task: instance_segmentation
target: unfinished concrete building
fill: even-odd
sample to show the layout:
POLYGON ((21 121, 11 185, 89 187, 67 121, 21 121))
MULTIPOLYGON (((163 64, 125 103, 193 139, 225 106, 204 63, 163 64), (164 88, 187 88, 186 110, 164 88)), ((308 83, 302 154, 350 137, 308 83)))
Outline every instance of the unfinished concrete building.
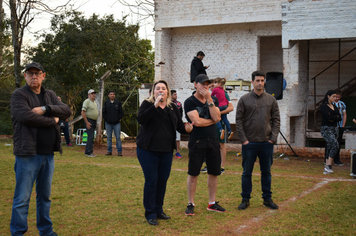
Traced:
MULTIPOLYGON (((210 66, 207 72, 209 78, 224 77, 228 80, 251 80, 251 73, 256 70, 283 72, 287 85, 283 95, 283 99, 278 101, 281 113, 281 131, 293 147, 319 146, 316 140, 320 140, 320 115, 317 110, 321 100, 327 90, 339 88, 345 93, 342 99, 346 104, 348 117, 347 126, 352 126, 351 118, 356 116, 355 104, 356 76, 356 1, 348 0, 261 0, 155 0, 155 80, 164 79, 169 82, 171 89, 177 89, 179 100, 183 102, 193 92, 193 85, 190 81, 190 63, 198 51, 204 51, 205 55, 203 63, 210 66)), ((235 108, 239 97, 248 92, 249 87, 231 86, 228 91, 235 108)), ((345 132, 346 149, 356 148, 354 132, 345 132)), ((228 116, 231 123, 235 123, 235 111, 228 116)), ((286 143, 280 135, 278 143, 286 143)), ((147 92, 141 92, 141 98, 147 96, 147 92)))

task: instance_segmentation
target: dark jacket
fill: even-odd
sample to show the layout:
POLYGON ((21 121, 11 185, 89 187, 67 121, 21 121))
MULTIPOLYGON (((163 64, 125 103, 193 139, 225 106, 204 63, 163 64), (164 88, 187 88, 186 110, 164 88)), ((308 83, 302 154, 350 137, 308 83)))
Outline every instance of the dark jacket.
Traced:
POLYGON ((122 105, 120 101, 116 100, 115 99, 113 103, 110 102, 110 99, 106 100, 103 106, 103 110, 102 112, 104 120, 108 123, 111 124, 115 125, 115 124, 119 123, 123 116, 123 112, 122 105))
POLYGON ((198 75, 201 74, 205 74, 206 76, 206 69, 203 64, 201 59, 197 58, 199 57, 194 57, 194 58, 191 63, 191 68, 190 73, 191 77, 190 81, 193 83, 198 75))
POLYGON ((326 103, 322 103, 320 107, 320 109, 322 116, 322 125, 320 126, 334 126, 334 127, 338 126, 338 122, 341 121, 341 116, 338 109, 335 104, 333 104, 334 110, 331 109, 326 103))
MULTIPOLYGON (((163 110, 155 108, 154 104, 146 100, 144 100, 140 106, 137 118, 139 124, 141 124, 136 140, 137 147, 141 147, 145 150, 147 150, 154 134, 156 130, 160 128, 163 121, 162 116, 163 110)), ((172 123, 173 123, 174 129, 181 133, 186 134, 185 127, 180 115, 178 108, 172 102, 169 110, 172 123)), ((174 138, 174 146, 176 149, 176 138, 174 138)), ((176 131, 172 135, 176 136, 176 131)))
POLYGON ((14 91, 11 98, 11 110, 13 130, 13 141, 14 145, 13 152, 15 156, 23 156, 36 155, 37 133, 38 127, 49 127, 56 126, 56 144, 54 150, 62 152, 60 135, 59 126, 52 117, 58 117, 62 120, 66 120, 71 114, 70 107, 59 100, 54 92, 50 90, 46 90, 41 86, 41 92, 44 93, 44 99, 47 108, 50 112, 50 117, 46 117, 30 111, 35 107, 40 107, 40 102, 36 94, 35 94, 27 84, 24 86, 14 91))
POLYGON ((275 98, 271 95, 265 92, 263 92, 259 97, 253 90, 249 93, 244 95, 239 99, 236 111, 236 127, 239 138, 242 143, 247 140, 250 142, 266 142, 269 140, 276 142, 280 127, 280 116, 279 111, 278 104, 275 98))

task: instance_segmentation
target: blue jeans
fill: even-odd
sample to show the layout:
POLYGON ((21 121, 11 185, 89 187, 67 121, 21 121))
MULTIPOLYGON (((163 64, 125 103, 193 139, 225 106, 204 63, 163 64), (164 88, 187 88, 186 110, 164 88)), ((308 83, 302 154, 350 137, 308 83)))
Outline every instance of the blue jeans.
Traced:
POLYGON ((145 208, 145 216, 147 220, 152 219, 156 219, 158 214, 163 212, 163 205, 167 182, 170 175, 171 167, 172 166, 173 152, 154 152, 143 150, 137 147, 137 156, 143 170, 144 175, 145 179, 143 203, 145 208))
MULTIPOLYGON (((229 121, 227 117, 227 114, 221 114, 221 119, 224 123, 226 127, 228 132, 231 132, 232 131, 229 121)), ((217 125, 215 126, 217 126, 219 130, 222 130, 223 129, 221 123, 219 122, 215 124, 217 125)), ((218 108, 220 109, 218 110, 222 111, 226 109, 227 107, 228 106, 223 106, 218 108)))
POLYGON ((94 120, 87 118, 88 122, 91 124, 91 128, 89 130, 87 127, 86 131, 88 136, 87 138, 87 141, 85 149, 85 154, 87 154, 89 155, 93 153, 94 137, 95 130, 96 128, 96 120, 94 120))
POLYGON ((68 122, 66 121, 65 120, 64 125, 66 126, 62 127, 64 135, 66 142, 67 145, 70 144, 69 129, 68 122))
POLYGON ((16 156, 16 159, 14 168, 16 176, 16 182, 10 226, 11 235, 23 235, 28 229, 27 219, 30 199, 33 185, 36 180, 36 196, 37 218, 37 227, 41 235, 45 236, 53 234, 52 222, 49 215, 50 213, 51 200, 50 199, 52 179, 54 170, 54 155, 38 155, 34 156, 16 156))
POLYGON ((242 164, 243 169, 242 180, 242 191, 241 195, 244 200, 248 200, 251 198, 250 195, 252 191, 252 183, 251 179, 254 165, 258 155, 260 165, 261 177, 262 197, 266 200, 271 199, 272 192, 271 191, 271 174, 270 170, 273 162, 273 144, 266 142, 260 142, 262 143, 255 142, 251 142, 246 145, 242 145, 242 159, 243 157, 242 164))
POLYGON ((116 145, 117 151, 118 153, 122 152, 122 146, 120 134, 121 132, 121 125, 120 123, 113 125, 115 124, 110 124, 106 122, 105 121, 105 125, 107 134, 107 143, 108 147, 107 151, 110 152, 112 152, 112 132, 114 129, 114 133, 116 138, 116 145))

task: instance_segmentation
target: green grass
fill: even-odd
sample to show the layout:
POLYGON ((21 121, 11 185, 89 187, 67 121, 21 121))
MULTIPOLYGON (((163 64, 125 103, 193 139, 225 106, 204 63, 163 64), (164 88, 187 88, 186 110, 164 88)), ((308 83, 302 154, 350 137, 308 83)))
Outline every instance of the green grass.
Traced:
MULTIPOLYGON (((181 159, 174 158, 171 175, 167 187, 164 210, 173 219, 166 221, 161 220, 159 226, 149 226, 144 217, 144 210, 142 202, 144 180, 141 168, 135 156, 111 157, 100 155, 96 158, 89 158, 83 155, 82 147, 65 148, 63 155, 55 154, 55 170, 52 188, 52 197, 51 217, 54 224, 54 230, 60 235, 222 235, 355 235, 356 229, 355 217, 356 211, 356 180, 350 178, 349 166, 335 168, 335 173, 327 176, 322 174, 323 160, 305 162, 301 158, 275 159, 272 168, 272 183, 273 199, 281 208, 275 212, 262 206, 259 167, 256 162, 253 180, 253 189, 250 207, 241 212, 237 208, 241 201, 241 156, 237 157, 235 152, 228 152, 225 174, 219 177, 217 199, 227 210, 226 214, 207 211, 208 192, 206 184, 207 177, 204 173, 199 177, 196 195, 196 215, 192 217, 185 216, 184 212, 187 202, 186 180, 188 159, 186 148, 180 152, 185 157, 181 159)), ((13 167, 15 158, 12 154, 12 146, 5 146, 13 140, 0 140, 0 164, 1 168, 0 183, 0 235, 9 235, 9 226, 15 181, 13 167)), ((35 209, 35 192, 33 192, 28 216, 29 230, 26 235, 37 235, 35 209)))

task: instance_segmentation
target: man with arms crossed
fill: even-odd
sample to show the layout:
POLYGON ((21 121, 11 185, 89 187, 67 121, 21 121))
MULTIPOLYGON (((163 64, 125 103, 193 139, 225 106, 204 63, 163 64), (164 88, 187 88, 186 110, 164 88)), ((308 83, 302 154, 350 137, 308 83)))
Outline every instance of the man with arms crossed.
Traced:
POLYGON ((185 112, 188 122, 194 124, 193 131, 190 133, 188 146, 189 150, 188 176, 187 180, 188 200, 188 205, 186 209, 185 214, 189 216, 194 215, 194 199, 197 183, 198 176, 199 176, 201 167, 205 158, 206 160, 208 175, 209 202, 207 210, 221 212, 225 212, 226 210, 220 206, 216 200, 217 182, 218 184, 217 176, 220 175, 221 160, 219 144, 218 138, 216 134, 216 123, 220 121, 220 112, 218 106, 218 101, 214 102, 209 92, 208 87, 211 82, 207 76, 203 74, 197 76, 194 85, 196 89, 196 93, 187 99, 184 103, 185 112))
POLYGON ((22 235, 26 233, 28 229, 27 219, 31 193, 35 181, 36 183, 36 197, 37 225, 40 235, 53 236, 57 235, 53 230, 50 215, 51 200, 50 200, 52 180, 54 169, 54 151, 58 151, 62 153, 60 132, 58 123, 59 119, 66 120, 71 114, 70 108, 59 100, 54 92, 43 87, 41 85, 45 78, 46 74, 41 64, 33 62, 26 66, 24 75, 26 83, 23 87, 14 91, 11 98, 11 110, 13 130, 13 140, 14 146, 13 150, 15 157, 15 173, 16 181, 10 226, 11 235, 22 235))
POLYGON ((242 210, 246 209, 249 205, 249 201, 252 190, 252 183, 251 178, 253 169, 257 156, 259 157, 261 176, 262 196, 264 200, 263 205, 272 209, 278 209, 278 206, 272 201, 271 182, 271 174, 270 170, 273 162, 273 146, 276 142, 280 126, 280 118, 278 105, 276 99, 271 95, 265 92, 264 93, 265 73, 258 71, 252 72, 252 80, 253 90, 249 93, 242 96, 238 102, 236 113, 236 127, 238 135, 242 144, 242 164, 243 168, 242 181, 242 202, 237 209, 242 210))

